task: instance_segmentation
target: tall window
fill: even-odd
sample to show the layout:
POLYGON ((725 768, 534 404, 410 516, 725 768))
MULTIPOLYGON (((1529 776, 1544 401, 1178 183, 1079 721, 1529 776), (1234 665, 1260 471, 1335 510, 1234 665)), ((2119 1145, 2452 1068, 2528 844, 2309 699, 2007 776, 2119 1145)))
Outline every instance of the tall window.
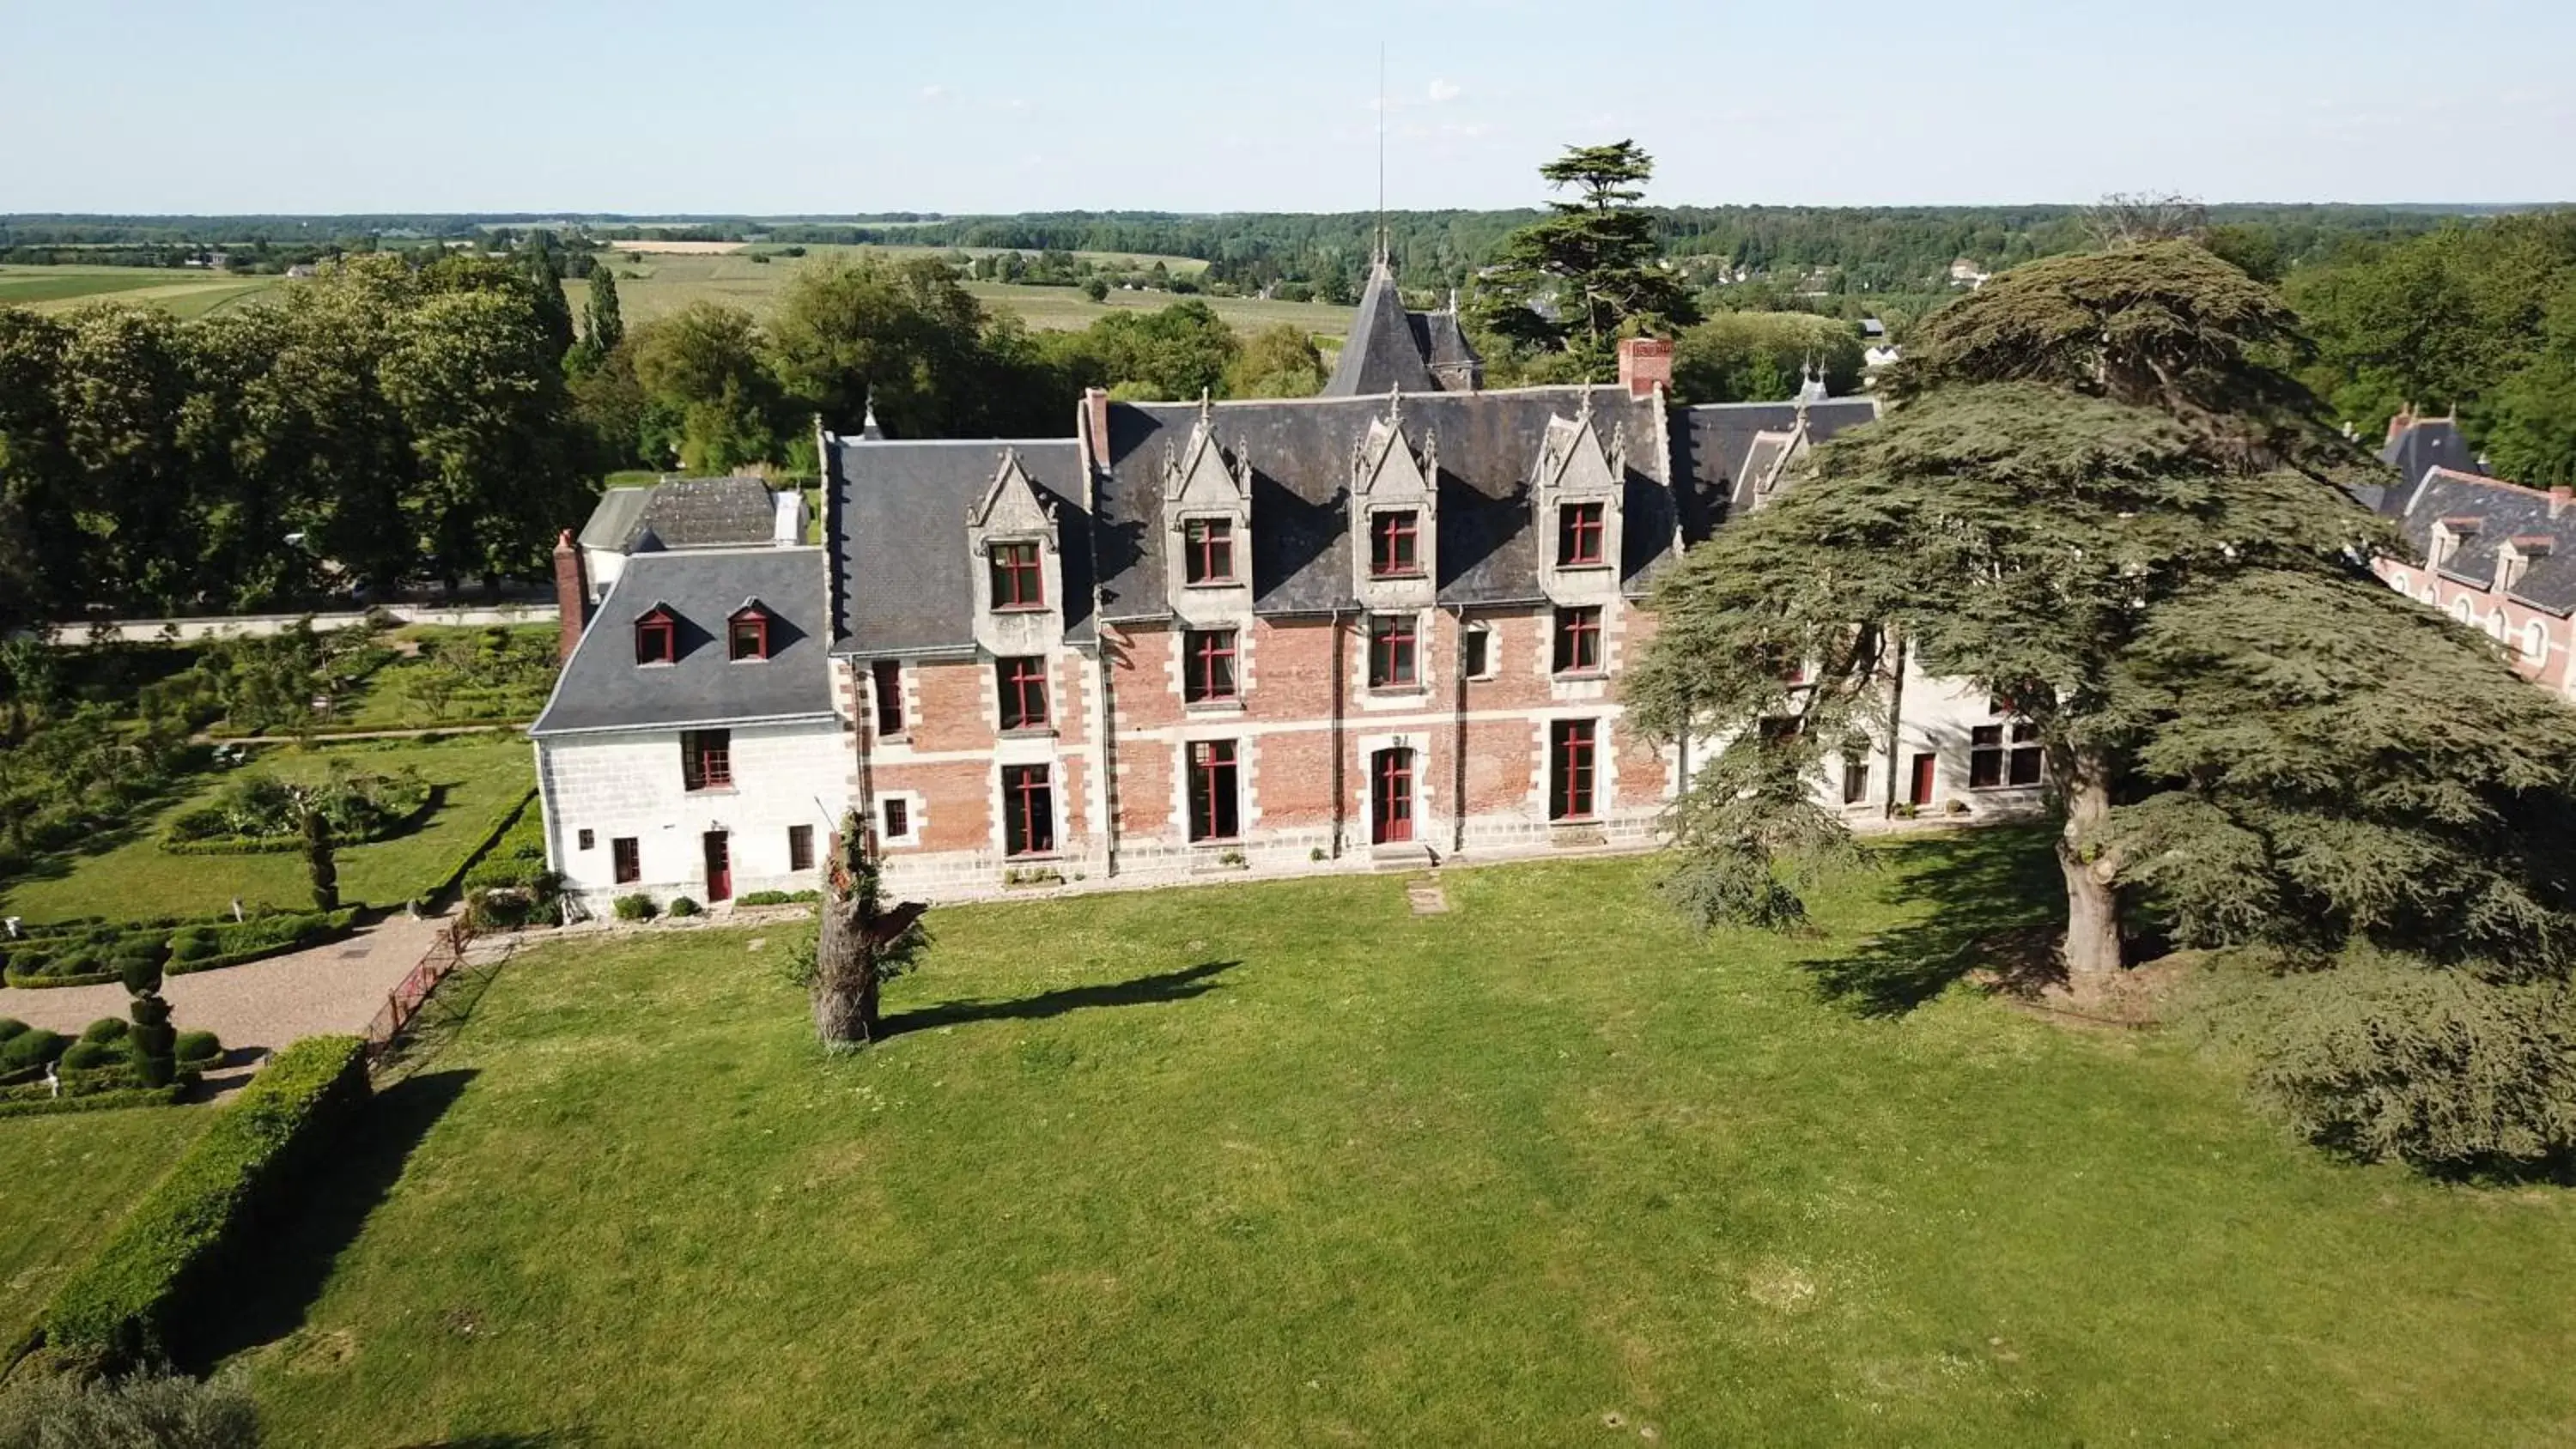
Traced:
POLYGON ((676 656, 676 621, 666 610, 656 609, 638 619, 635 628, 635 661, 640 665, 672 663, 676 656))
POLYGON ((614 883, 624 885, 641 881, 639 839, 635 837, 616 837, 611 840, 614 883))
POLYGON ((1368 684, 1373 688, 1413 686, 1418 678, 1415 623, 1412 615, 1374 615, 1369 622, 1368 684))
POLYGON ((1577 720, 1555 722, 1550 729, 1550 819, 1555 820, 1590 819, 1595 813, 1595 777, 1596 721, 1577 720))
POLYGON ((1000 726, 1004 731, 1045 728, 1049 722, 1045 661, 1037 657, 1013 657, 997 661, 996 673, 999 702, 1000 726))
POLYGON ((880 660, 871 664, 871 685, 877 734, 882 738, 891 739, 903 736, 906 732, 906 720, 902 688, 902 667, 898 661, 880 660))
POLYGON ((769 620, 766 613, 756 608, 747 608, 730 618, 728 631, 729 659, 735 662, 767 659, 770 653, 769 620))
POLYGON ((684 789, 694 791, 732 787, 733 781, 730 764, 730 732, 726 730, 684 731, 681 736, 681 749, 684 789))
POLYGON ((1193 742, 1187 746, 1188 831, 1192 842, 1233 839, 1240 835, 1237 748, 1234 741, 1193 742))
POLYGON ((1970 788, 2035 785, 2041 781, 2043 753, 2038 741, 2036 725, 2018 721, 2007 724, 1981 726, 1971 729, 1970 788))
POLYGON ((1236 632, 1231 630, 1186 631, 1183 637, 1184 661, 1184 698, 1186 703, 1229 701, 1237 699, 1236 664, 1236 632))
POLYGON ((1842 789, 1842 803, 1849 805, 1861 803, 1866 798, 1869 776, 1869 765, 1865 756, 1856 752, 1846 752, 1843 756, 1842 789))
POLYGON ((883 840, 890 842, 906 842, 912 838, 912 814, 909 800, 902 797, 889 797, 879 801, 883 840))
POLYGON ((1046 606, 1038 545, 1034 542, 994 543, 989 550, 992 606, 998 610, 1037 609, 1046 606))
POLYGON ((1602 609, 1596 606, 1560 608, 1556 611, 1553 657, 1553 670, 1560 674, 1594 672, 1601 668, 1602 609))
POLYGON ((1478 680, 1490 678, 1494 674, 1493 651, 1493 632, 1490 625, 1478 622, 1467 624, 1462 635, 1463 669, 1468 678, 1478 680))
POLYGON ((1417 576, 1422 572, 1418 554, 1418 515, 1413 510, 1383 512, 1373 515, 1371 523, 1371 575, 1380 578, 1417 576))
POLYGON ((1561 566, 1596 566, 1604 563, 1605 533, 1604 504, 1599 502, 1561 504, 1558 535, 1558 561, 1561 566))
POLYGON ((1218 519, 1192 519, 1185 524, 1185 581, 1193 585, 1231 583, 1235 577, 1233 553, 1234 545, 1231 520, 1218 519))
POLYGON ((1002 773, 1005 849, 1007 855, 1020 856, 1051 853, 1054 849, 1052 793, 1049 767, 1042 765, 1003 766, 1002 773))
POLYGON ((788 827, 787 836, 790 872, 802 872, 811 870, 814 865, 814 848, 813 827, 809 824, 798 824, 788 827))

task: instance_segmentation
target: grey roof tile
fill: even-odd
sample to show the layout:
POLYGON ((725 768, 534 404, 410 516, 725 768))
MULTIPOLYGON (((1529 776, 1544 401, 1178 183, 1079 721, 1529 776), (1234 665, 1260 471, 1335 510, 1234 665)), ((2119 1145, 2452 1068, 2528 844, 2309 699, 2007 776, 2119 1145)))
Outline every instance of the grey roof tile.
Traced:
POLYGON ((2514 599, 2562 617, 2576 612, 2576 505, 2554 509, 2551 494, 2488 478, 2435 467, 2415 487, 2399 527, 2428 559, 2431 553, 2433 524, 2446 520, 2475 520, 2474 531, 2464 531, 2456 551, 2439 572, 2471 587, 2490 588, 2495 580, 2498 551, 2510 540, 2549 540, 2548 557, 2533 560, 2508 594, 2514 599))
POLYGON ((772 719, 828 718, 832 711, 827 654, 826 562, 823 549, 802 546, 644 553, 631 558, 600 605, 531 734, 539 737, 593 731, 679 728, 772 719), (737 663, 728 658, 726 624, 748 599, 758 599, 771 616, 769 660, 737 663), (667 606, 677 619, 677 659, 669 665, 637 665, 632 625, 658 603, 667 606))
POLYGON ((847 615, 834 623, 833 653, 874 656, 968 651, 974 647, 972 561, 967 548, 966 517, 996 477, 1006 453, 1016 452, 1025 471, 1055 503, 1062 546, 1066 638, 1075 644, 1091 639, 1091 528, 1082 504, 1086 466, 1078 440, 893 441, 842 437, 827 446, 826 486, 833 494, 837 591, 847 615))
POLYGON ((1321 395, 1329 397, 1382 396, 1399 387, 1406 393, 1428 393, 1439 387, 1428 366, 1428 338, 1416 336, 1412 316, 1405 311, 1391 270, 1381 262, 1373 268, 1332 375, 1321 395))

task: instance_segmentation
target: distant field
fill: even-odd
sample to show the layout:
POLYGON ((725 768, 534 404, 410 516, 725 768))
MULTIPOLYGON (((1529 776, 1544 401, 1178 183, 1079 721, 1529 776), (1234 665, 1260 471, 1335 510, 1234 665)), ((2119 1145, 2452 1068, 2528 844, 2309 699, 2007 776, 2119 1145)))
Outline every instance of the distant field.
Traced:
POLYGON ((182 317, 196 317, 278 284, 277 277, 244 277, 190 270, 73 265, 57 266, 0 265, 0 305, 26 305, 40 311, 61 311, 101 298, 154 303, 182 317))

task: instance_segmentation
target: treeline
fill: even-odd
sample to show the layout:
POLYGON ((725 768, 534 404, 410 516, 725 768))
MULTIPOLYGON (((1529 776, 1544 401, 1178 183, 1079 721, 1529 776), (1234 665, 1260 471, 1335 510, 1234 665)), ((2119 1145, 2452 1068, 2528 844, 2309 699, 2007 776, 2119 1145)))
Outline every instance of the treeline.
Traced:
POLYGON ((2450 224, 2411 240, 2354 247, 2332 263, 2292 273, 2286 290, 2316 345, 2301 380, 2330 403, 2339 417, 2377 438, 2391 415, 2408 402, 2435 413, 2457 410, 2463 431, 2497 475, 2533 486, 2576 485, 2576 211, 2450 224))
POLYGON ((615 313, 613 268, 593 272, 592 326, 573 359, 578 412, 616 466, 715 472, 765 465, 800 475, 814 473, 813 424, 855 434, 871 411, 886 432, 899 437, 1044 437, 1069 435, 1078 393, 1095 385, 1132 399, 1310 395, 1325 381, 1321 356, 1303 331, 1282 325, 1242 338, 1204 303, 1188 299, 1158 310, 1113 310, 1080 332, 1037 332, 982 307, 949 265, 930 257, 897 262, 863 255, 818 257, 797 272, 764 320, 729 304, 700 301, 667 318, 610 336, 597 319, 615 313))
POLYGON ((58 316, 0 307, 0 624, 73 616, 91 607, 240 611, 432 578, 454 584, 537 571, 556 527, 581 516, 595 487, 597 450, 577 418, 562 368, 574 334, 559 282, 543 266, 446 255, 419 266, 391 254, 349 258, 265 304, 182 322, 157 309, 102 301, 58 316))

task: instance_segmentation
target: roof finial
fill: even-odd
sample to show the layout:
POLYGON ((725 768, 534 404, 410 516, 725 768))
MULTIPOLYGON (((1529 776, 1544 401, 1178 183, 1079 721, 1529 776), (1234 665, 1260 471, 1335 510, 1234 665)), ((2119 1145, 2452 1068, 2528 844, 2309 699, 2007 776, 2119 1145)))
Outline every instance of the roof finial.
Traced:
POLYGON ((1382 40, 1381 47, 1376 113, 1378 189, 1374 263, 1380 266, 1388 265, 1390 258, 1386 220, 1385 158, 1386 108, 1386 46, 1382 40))
POLYGON ((884 437, 873 408, 873 393, 871 388, 866 395, 863 407, 863 424, 860 436, 864 439, 880 440, 884 437))
POLYGON ((1203 385, 1201 396, 1198 403, 1198 423, 1200 431, 1212 437, 1212 395, 1210 387, 1203 385))

